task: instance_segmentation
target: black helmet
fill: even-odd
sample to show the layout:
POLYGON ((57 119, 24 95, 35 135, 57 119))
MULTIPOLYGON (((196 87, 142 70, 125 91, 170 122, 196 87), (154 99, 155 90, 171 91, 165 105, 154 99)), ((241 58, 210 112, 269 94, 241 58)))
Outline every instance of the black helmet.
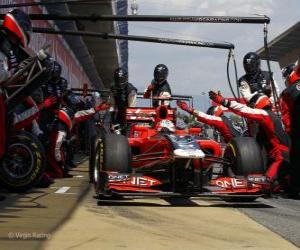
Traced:
POLYGON ((290 63, 292 64, 289 64, 283 68, 282 69, 282 77, 285 79, 290 76, 290 75, 293 71, 296 65, 295 63, 290 63))
POLYGON ((67 91, 68 87, 68 81, 64 78, 61 77, 60 80, 60 85, 63 93, 65 93, 67 91))
POLYGON ((52 67, 52 77, 56 79, 57 79, 61 76, 62 68, 60 64, 56 61, 54 61, 52 67))
POLYGON ((3 28, 15 36, 23 47, 27 47, 29 43, 32 29, 32 24, 29 15, 22 11, 18 9, 13 9, 6 14, 4 18, 3 24, 3 28))
POLYGON ((122 68, 117 68, 114 73, 114 78, 116 85, 121 86, 123 86, 127 84, 128 82, 128 72, 122 68))
POLYGON ((244 56, 243 63, 244 68, 246 73, 249 74, 253 75, 257 73, 259 71, 261 63, 260 57, 254 52, 249 52, 244 56))
POLYGON ((166 80, 168 76, 168 69, 166 65, 162 64, 159 64, 155 67, 154 72, 154 80, 158 83, 160 83, 166 80))
POLYGON ((64 97, 64 101, 66 105, 74 111, 77 111, 79 107, 79 106, 81 103, 81 101, 79 97, 75 95, 75 93, 70 90, 69 90, 64 97))

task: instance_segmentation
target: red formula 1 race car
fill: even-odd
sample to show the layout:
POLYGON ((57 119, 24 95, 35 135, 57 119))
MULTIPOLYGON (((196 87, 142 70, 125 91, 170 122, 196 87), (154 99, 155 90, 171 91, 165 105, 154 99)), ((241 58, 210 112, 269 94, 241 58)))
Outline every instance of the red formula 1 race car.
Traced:
MULTIPOLYGON (((156 196, 160 197, 171 196, 185 196, 189 197, 200 196, 215 196, 227 198, 238 198, 252 201, 270 189, 264 176, 264 164, 260 148, 253 138, 245 137, 236 138, 227 145, 223 155, 220 144, 208 138, 201 137, 201 128, 176 129, 176 108, 162 105, 156 108, 128 108, 126 116, 127 122, 130 126, 128 138, 122 135, 108 134, 102 139, 98 139, 96 143, 96 156, 94 167, 94 185, 97 196, 110 196, 114 195, 129 196, 156 196), (213 169, 217 165, 222 166, 222 172, 215 176, 213 169)), ((182 99, 172 97, 173 100, 182 99)))

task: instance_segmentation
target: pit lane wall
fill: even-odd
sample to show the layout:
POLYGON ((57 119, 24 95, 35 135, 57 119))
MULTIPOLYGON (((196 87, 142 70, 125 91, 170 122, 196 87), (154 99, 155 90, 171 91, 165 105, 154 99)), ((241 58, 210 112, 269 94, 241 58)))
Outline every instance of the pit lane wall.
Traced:
MULTIPOLYGON (((53 57, 62 65, 63 71, 63 75, 69 82, 69 86, 79 88, 83 86, 83 83, 88 83, 91 87, 91 83, 89 79, 79 62, 76 58, 73 52, 68 45, 61 35, 45 34, 41 34, 33 33, 31 39, 29 48, 36 52, 45 45, 49 44, 51 46, 48 50, 52 57, 53 57)), ((46 14, 47 12, 45 8, 35 6, 31 7, 25 7, 19 8, 28 13, 32 13, 39 14, 43 13, 46 14)), ((38 27, 50 28, 54 26, 52 21, 40 21, 33 21, 33 26, 38 27)), ((33 2, 35 1, 21 0, 1 0, 0 2, 1 4, 24 3, 33 2)), ((0 9, 0 13, 5 13, 10 9, 0 9)))

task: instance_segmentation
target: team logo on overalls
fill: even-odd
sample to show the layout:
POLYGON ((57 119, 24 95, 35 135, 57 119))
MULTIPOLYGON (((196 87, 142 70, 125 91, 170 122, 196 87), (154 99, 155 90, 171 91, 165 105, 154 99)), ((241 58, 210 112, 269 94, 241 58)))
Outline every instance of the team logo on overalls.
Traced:
POLYGON ((300 83, 297 83, 296 86, 295 86, 298 91, 300 91, 300 83))

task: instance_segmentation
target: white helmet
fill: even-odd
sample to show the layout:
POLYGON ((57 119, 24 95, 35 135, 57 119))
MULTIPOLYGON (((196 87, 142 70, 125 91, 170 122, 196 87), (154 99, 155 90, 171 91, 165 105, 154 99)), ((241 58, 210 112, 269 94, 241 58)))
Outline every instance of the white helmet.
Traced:
POLYGON ((173 122, 169 120, 163 119, 165 120, 161 120, 158 124, 158 131, 162 131, 162 132, 166 131, 175 132, 176 128, 175 130, 175 126, 173 122))
POLYGON ((102 101, 102 100, 101 96, 99 92, 93 92, 92 95, 93 100, 94 100, 96 105, 99 105, 102 101))

